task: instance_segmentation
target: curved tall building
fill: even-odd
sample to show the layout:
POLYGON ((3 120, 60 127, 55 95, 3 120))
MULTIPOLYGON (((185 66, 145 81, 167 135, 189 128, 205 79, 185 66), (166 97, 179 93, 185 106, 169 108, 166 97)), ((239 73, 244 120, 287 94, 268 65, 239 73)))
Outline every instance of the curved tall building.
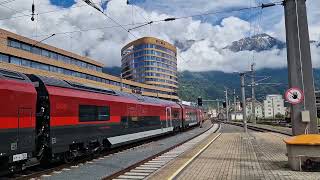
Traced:
POLYGON ((176 47, 169 43, 165 41, 156 38, 150 37, 144 37, 131 42, 123 47, 121 51, 122 61, 122 76, 124 79, 133 80, 137 82, 153 85, 163 88, 174 90, 174 94, 171 95, 176 95, 176 89, 178 88, 177 73, 177 57, 176 59, 177 52, 176 47))

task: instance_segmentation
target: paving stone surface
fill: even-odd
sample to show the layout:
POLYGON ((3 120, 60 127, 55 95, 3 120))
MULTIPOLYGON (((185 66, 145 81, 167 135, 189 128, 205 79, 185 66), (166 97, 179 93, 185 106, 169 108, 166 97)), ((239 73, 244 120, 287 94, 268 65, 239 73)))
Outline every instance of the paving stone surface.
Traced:
POLYGON ((302 179, 307 180, 316 179, 320 179, 320 172, 303 172, 291 171, 287 165, 286 148, 282 138, 287 138, 287 136, 273 133, 263 133, 251 132, 247 134, 243 133, 224 133, 205 150, 201 155, 182 171, 176 179, 208 179, 245 180, 268 179, 272 179, 276 180, 281 179, 302 179))
POLYGON ((175 145, 180 143, 205 131, 211 127, 211 121, 206 121, 202 128, 197 127, 193 129, 186 132, 180 133, 170 137, 155 141, 127 150, 98 159, 93 160, 78 166, 77 168, 73 168, 69 170, 62 170, 62 172, 58 174, 52 173, 47 177, 43 177, 40 179, 64 180, 77 179, 77 180, 100 179, 104 177, 109 176, 132 165, 156 154, 175 145))

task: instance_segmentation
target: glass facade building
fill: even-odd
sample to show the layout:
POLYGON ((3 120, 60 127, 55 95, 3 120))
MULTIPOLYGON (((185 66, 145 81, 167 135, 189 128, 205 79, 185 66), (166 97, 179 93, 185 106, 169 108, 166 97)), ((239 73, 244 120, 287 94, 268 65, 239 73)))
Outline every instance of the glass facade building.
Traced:
POLYGON ((132 80, 138 82, 165 88, 173 89, 175 93, 178 87, 177 70, 177 54, 176 47, 169 43, 165 41, 156 38, 150 37, 144 37, 130 43, 123 47, 121 51, 122 61, 122 77, 125 79, 132 80))
MULTIPOLYGON (((100 87, 132 93, 138 93, 147 96, 171 100, 179 100, 173 89, 167 87, 155 86, 128 80, 115 76, 110 75, 102 72, 102 70, 105 65, 89 58, 78 55, 52 46, 37 42, 33 40, 10 32, 2 29, 0 29, 0 68, 2 68, 28 74, 35 74, 44 76, 55 77, 64 80, 86 84, 96 87, 100 87)), ((164 78, 169 78, 163 74, 159 74, 148 72, 151 78, 158 75, 164 78)), ((158 71, 171 72, 160 68, 158 71)))

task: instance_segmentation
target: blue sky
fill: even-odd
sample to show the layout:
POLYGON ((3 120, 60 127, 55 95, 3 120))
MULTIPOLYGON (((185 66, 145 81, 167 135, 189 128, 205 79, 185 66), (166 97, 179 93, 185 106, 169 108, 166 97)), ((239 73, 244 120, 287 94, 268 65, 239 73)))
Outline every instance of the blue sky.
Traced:
POLYGON ((50 0, 50 2, 54 5, 62 7, 67 8, 73 5, 74 3, 75 5, 75 0, 50 0))

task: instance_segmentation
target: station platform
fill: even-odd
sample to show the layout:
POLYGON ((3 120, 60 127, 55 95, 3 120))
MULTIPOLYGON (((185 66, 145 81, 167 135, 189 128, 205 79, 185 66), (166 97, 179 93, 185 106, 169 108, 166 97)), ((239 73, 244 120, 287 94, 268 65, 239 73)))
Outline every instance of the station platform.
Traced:
POLYGON ((320 172, 309 172, 291 171, 287 163, 286 146, 282 139, 288 138, 290 136, 267 132, 259 132, 249 131, 247 134, 242 132, 241 128, 238 127, 234 130, 231 125, 222 124, 222 128, 221 131, 210 135, 207 139, 201 142, 194 148, 186 152, 172 161, 162 168, 152 174, 148 179, 208 179, 245 180, 268 179, 272 179, 276 180, 281 179, 301 179, 305 180, 314 179, 320 179, 320 172))

